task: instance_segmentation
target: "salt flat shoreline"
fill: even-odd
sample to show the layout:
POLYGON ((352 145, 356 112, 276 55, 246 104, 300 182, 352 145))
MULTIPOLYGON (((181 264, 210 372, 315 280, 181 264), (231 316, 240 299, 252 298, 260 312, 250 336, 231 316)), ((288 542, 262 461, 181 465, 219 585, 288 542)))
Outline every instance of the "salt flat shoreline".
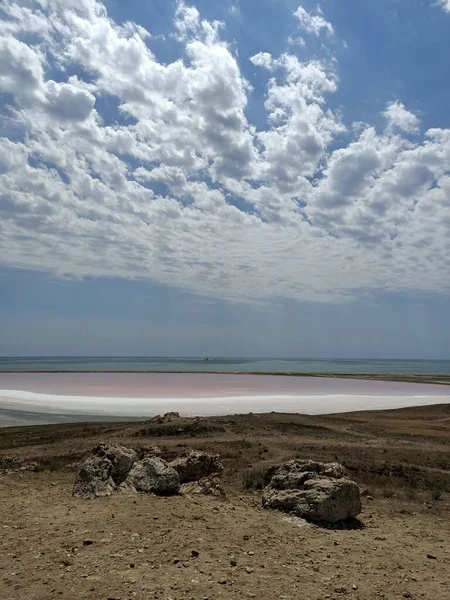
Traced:
POLYGON ((394 373, 353 373, 331 372, 302 372, 280 371, 250 371, 216 370, 212 371, 194 370, 189 371, 185 370, 97 370, 93 369, 87 370, 66 370, 60 369, 56 370, 4 370, 0 369, 0 374, 113 374, 177 374, 208 375, 271 376, 309 378, 320 378, 343 379, 378 381, 428 384, 450 386, 450 374, 394 373))
POLYGON ((233 414, 282 412, 299 414, 320 415, 372 410, 380 410, 444 404, 450 404, 450 387, 427 381, 383 380, 366 380, 360 377, 287 376, 272 372, 266 379, 249 373, 207 373, 213 377, 200 377, 198 373, 112 372, 101 373, 96 371, 82 372, 66 372, 0 373, 0 426, 31 423, 37 420, 41 423, 80 421, 80 416, 93 419, 144 418, 173 411, 189 417, 198 416, 206 417, 233 414))

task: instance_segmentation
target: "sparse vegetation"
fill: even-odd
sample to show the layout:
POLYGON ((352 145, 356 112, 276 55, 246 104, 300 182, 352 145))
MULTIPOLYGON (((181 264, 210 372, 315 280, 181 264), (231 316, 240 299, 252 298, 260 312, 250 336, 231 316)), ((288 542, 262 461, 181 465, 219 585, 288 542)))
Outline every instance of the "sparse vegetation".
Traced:
POLYGON ((264 486, 264 478, 267 471, 267 467, 258 466, 247 470, 243 473, 242 477, 242 481, 244 489, 249 490, 251 489, 256 490, 261 490, 264 486))
POLYGON ((82 459, 85 453, 77 453, 75 454, 69 454, 53 456, 43 457, 38 460, 36 465, 33 471, 38 472, 47 471, 54 472, 62 470, 76 470, 78 461, 82 459))
POLYGON ((406 409, 398 411, 320 416, 293 415, 273 413, 262 415, 238 415, 210 418, 178 418, 170 422, 86 423, 63 424, 44 427, 21 427, 0 430, 0 458, 13 455, 23 464, 37 463, 37 471, 51 471, 66 470, 99 441, 114 441, 135 448, 156 444, 161 448, 163 458, 170 460, 192 447, 220 454, 224 463, 226 484, 253 491, 262 487, 263 474, 274 463, 291 458, 312 459, 325 462, 337 461, 345 465, 354 479, 368 490, 367 495, 379 498, 401 498, 410 502, 440 502, 450 491, 449 439, 450 435, 449 406, 442 405, 420 409, 406 409), (401 435, 409 429, 410 433, 406 441, 401 435))
MULTIPOLYGON (((298 597, 318 598, 315 565, 308 560, 320 561, 321 577, 340 577, 343 569, 351 575, 361 597, 373 598, 378 591, 381 560, 391 597, 402 597, 409 588, 392 565, 406 565, 415 571, 414 597, 439 597, 446 574, 447 556, 444 543, 434 544, 433 539, 448 538, 448 506, 450 499, 450 406, 383 412, 321 416, 275 414, 194 419, 178 418, 168 423, 145 422, 80 424, 0 429, 0 499, 6 518, 0 544, 8 573, 22 573, 21 588, 13 588, 16 577, 3 580, 5 599, 20 600, 27 595, 47 599, 49 590, 42 569, 44 563, 49 581, 64 582, 63 595, 73 589, 73 597, 97 596, 102 598, 126 596, 129 591, 124 554, 132 560, 129 576, 135 576, 146 597, 155 590, 155 579, 164 598, 167 581, 178 583, 180 593, 171 597, 217 597, 218 585, 227 598, 244 597, 247 590, 259 598, 298 597), (159 498, 138 494, 131 498, 124 493, 86 503, 71 496, 78 461, 99 442, 117 443, 135 449, 141 457, 155 444, 168 462, 193 448, 220 454, 225 468, 223 482, 229 500, 225 503, 211 498, 159 498), (261 496, 265 473, 272 465, 294 458, 343 463, 362 490, 363 512, 352 537, 339 525, 301 529, 297 519, 262 509, 261 496), (433 576, 440 576, 432 590, 427 553, 437 556, 433 576), (303 556, 308 557, 293 580, 293 556, 303 556), (95 584, 85 579, 87 563, 95 578, 95 584), (205 558, 207 573, 207 578, 197 569, 205 558), (88 532, 92 545, 84 546, 83 535, 88 532), (186 581, 196 581, 185 595, 186 581), (368 573, 360 578, 362 561, 368 573), (200 554, 193 560, 192 550, 200 554)), ((321 589, 321 598, 333 593, 334 584, 321 589)))
POLYGON ((395 496, 395 490, 391 487, 383 487, 381 491, 382 496, 385 498, 391 498, 395 496))
POLYGON ((440 489, 435 489, 431 491, 431 497, 434 502, 442 500, 443 494, 442 490, 440 489))

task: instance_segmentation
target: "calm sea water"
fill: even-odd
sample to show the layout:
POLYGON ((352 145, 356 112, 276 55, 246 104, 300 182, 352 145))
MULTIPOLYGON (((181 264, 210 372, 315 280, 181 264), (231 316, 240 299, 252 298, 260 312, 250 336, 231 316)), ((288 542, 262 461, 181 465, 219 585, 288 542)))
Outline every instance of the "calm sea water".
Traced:
POLYGON ((0 357, 0 371, 14 371, 18 372, 31 371, 109 371, 113 372, 158 371, 182 371, 187 372, 198 371, 266 372, 287 372, 298 373, 319 372, 348 373, 405 373, 450 374, 450 361, 424 360, 341 359, 337 360, 296 359, 218 358, 160 358, 138 357, 24 357, 18 358, 0 357))

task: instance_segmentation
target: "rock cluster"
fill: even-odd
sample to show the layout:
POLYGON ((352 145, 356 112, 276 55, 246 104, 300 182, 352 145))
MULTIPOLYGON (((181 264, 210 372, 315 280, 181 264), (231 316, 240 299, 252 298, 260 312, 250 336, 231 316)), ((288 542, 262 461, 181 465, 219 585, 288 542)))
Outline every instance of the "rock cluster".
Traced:
POLYGON ((178 494, 180 486, 180 480, 177 472, 169 465, 165 461, 158 457, 150 457, 136 462, 128 474, 124 484, 139 492, 150 493, 163 496, 178 494))
POLYGON ((73 490, 73 495, 78 497, 87 498, 106 496, 111 495, 120 485, 124 483, 137 458, 136 452, 120 445, 109 445, 101 443, 94 448, 82 463, 76 478, 73 490))
POLYGON ((139 455, 135 451, 116 444, 102 444, 97 445, 83 461, 76 477, 73 489, 74 496, 86 499, 110 495, 115 492, 142 492, 164 496, 177 494, 180 490, 183 494, 203 494, 223 497, 224 491, 220 479, 223 469, 219 456, 193 450, 181 457, 169 463, 161 458, 161 452, 158 447, 143 448, 139 455))
POLYGON ((320 463, 312 461, 296 460, 291 460, 268 469, 265 480, 267 484, 263 491, 262 498, 263 507, 280 510, 314 522, 333 523, 356 517, 361 511, 360 491, 358 485, 348 478, 345 468, 337 463, 320 463))
POLYGON ((180 494, 187 495, 205 495, 223 498, 225 498, 226 494, 220 476, 212 474, 197 481, 186 483, 180 486, 180 494))
POLYGON ((191 450, 170 463, 171 465, 178 473, 182 484, 199 480, 210 475, 216 475, 220 477, 223 472, 223 466, 220 460, 220 456, 216 454, 210 454, 206 452, 191 450))
MULTIPOLYGON (((207 495, 224 498, 225 494, 221 479, 223 468, 219 455, 192 450, 169 463, 161 458, 161 451, 156 447, 141 448, 139 452, 116 444, 98 444, 83 461, 74 483, 73 494, 78 497, 89 498, 108 496, 115 492, 149 493, 162 496, 180 494, 187 495, 207 495)), ((360 491, 356 483, 348 478, 345 468, 337 463, 324 463, 300 460, 291 460, 268 469, 265 478, 266 485, 262 494, 262 503, 265 508, 277 509, 314 522, 333 523, 355 517, 361 512, 360 491)))
POLYGON ((157 415, 145 422, 149 423, 155 422, 158 423, 165 423, 180 419, 181 417, 179 413, 177 412, 167 412, 169 413, 165 413, 162 417, 161 415, 157 415))
POLYGON ((22 463, 19 457, 13 456, 4 456, 0 458, 0 472, 6 475, 10 475, 21 472, 26 471, 36 471, 38 467, 38 463, 34 462, 22 463))

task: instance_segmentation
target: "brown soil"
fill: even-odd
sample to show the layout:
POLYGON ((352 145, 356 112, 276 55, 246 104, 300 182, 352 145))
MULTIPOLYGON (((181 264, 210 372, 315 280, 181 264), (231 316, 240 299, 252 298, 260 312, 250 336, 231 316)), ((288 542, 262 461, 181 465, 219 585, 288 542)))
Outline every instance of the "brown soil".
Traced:
POLYGON ((153 422, 75 424, 0 429, 0 465, 6 456, 18 459, 0 473, 1 530, 0 545, 0 597, 10 600, 90 599, 183 600, 239 599, 243 598, 309 600, 350 598, 356 600, 416 598, 450 598, 450 406, 444 406, 314 417, 281 414, 251 415, 201 419, 182 419, 160 424, 153 422), (72 498, 71 491, 77 460, 98 441, 114 441, 133 447, 158 444, 169 459, 189 447, 221 452, 225 466, 224 482, 229 497, 226 501, 204 498, 133 496, 118 495, 89 502, 72 498), (364 496, 360 523, 325 529, 260 507, 260 488, 263 471, 277 461, 294 457, 341 461, 373 499, 364 496), (37 463, 37 472, 25 469, 31 462, 37 463))

